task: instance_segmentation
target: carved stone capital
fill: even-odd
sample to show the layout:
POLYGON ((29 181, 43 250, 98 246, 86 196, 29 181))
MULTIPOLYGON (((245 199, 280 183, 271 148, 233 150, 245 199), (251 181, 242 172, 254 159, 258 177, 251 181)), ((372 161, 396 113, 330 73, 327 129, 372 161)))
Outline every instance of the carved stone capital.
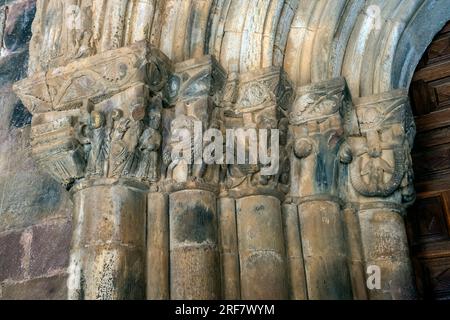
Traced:
POLYGON ((146 83, 153 92, 158 92, 164 87, 171 72, 172 66, 168 59, 157 49, 149 45, 144 40, 131 46, 109 51, 90 57, 72 62, 66 66, 39 73, 16 83, 14 89, 30 112, 34 114, 39 113, 75 109, 80 108, 85 100, 90 100, 96 103, 135 85, 141 83, 146 83))
MULTIPOLYGON (((269 130, 278 129, 280 137, 278 147, 272 146, 271 141, 267 144, 269 153, 274 152, 278 157, 278 169, 276 174, 270 175, 265 175, 261 161, 256 164, 229 164, 224 167, 224 181, 223 185, 224 193, 237 198, 257 194, 268 194, 282 199, 287 191, 289 168, 288 156, 286 150, 287 121, 284 116, 292 100, 293 94, 292 87, 285 73, 281 68, 271 67, 260 70, 241 74, 231 74, 226 85, 222 105, 224 109, 224 127, 228 130, 232 129, 255 130, 257 142, 261 144, 261 129, 267 130, 269 141, 275 132, 269 130)), ((236 136, 235 149, 241 143, 248 153, 251 147, 248 139, 236 136)))
POLYGON ((179 63, 175 65, 175 71, 169 81, 167 89, 167 94, 170 104, 174 104, 180 101, 188 103, 196 100, 202 97, 214 97, 215 102, 219 100, 226 80, 226 73, 225 71, 214 57, 215 56, 207 55, 202 57, 189 60, 179 63))
POLYGON ((327 196, 333 199, 337 196, 337 182, 338 166, 337 155, 343 139, 344 130, 343 121, 341 114, 344 109, 346 84, 344 78, 338 78, 327 81, 316 83, 296 89, 296 98, 288 114, 290 127, 289 132, 289 143, 291 155, 291 197, 302 199, 327 196))
POLYGON ((110 51, 74 62, 66 66, 40 73, 19 82, 13 88, 33 115, 31 137, 34 157, 43 168, 64 185, 69 186, 81 179, 100 178, 129 178, 153 182, 159 180, 159 149, 163 139, 160 132, 162 101, 160 91, 165 87, 172 68, 170 62, 161 52, 144 42, 139 42, 131 46, 110 51))
POLYGON ((218 175, 219 166, 215 165, 206 165, 203 158, 203 150, 209 145, 203 141, 203 133, 210 128, 221 129, 221 117, 218 105, 222 95, 226 77, 226 73, 213 56, 208 55, 200 58, 193 59, 176 64, 174 73, 171 77, 165 91, 170 105, 175 106, 166 112, 165 130, 168 134, 163 154, 164 166, 163 170, 165 174, 164 188, 170 191, 189 189, 199 189, 213 191, 217 191, 218 175), (186 140, 187 145, 183 150, 184 155, 174 156, 174 151, 180 148, 181 142, 186 140))
POLYGON ((396 203, 409 203, 414 200, 413 175, 410 153, 415 134, 415 127, 406 89, 393 91, 354 100, 353 117, 354 121, 352 131, 341 151, 341 159, 344 163, 348 163, 348 174, 350 182, 350 188, 349 193, 350 199, 363 202, 388 201, 396 203))

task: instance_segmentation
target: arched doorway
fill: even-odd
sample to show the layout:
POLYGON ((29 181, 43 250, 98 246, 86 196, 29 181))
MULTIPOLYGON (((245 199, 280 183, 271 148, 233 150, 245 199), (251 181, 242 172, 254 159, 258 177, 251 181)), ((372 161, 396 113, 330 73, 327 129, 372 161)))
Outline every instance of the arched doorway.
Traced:
POLYGON ((450 21, 435 38, 425 53, 416 70, 411 84, 410 95, 417 126, 417 135, 414 149, 412 154, 416 178, 417 201, 409 211, 407 221, 407 227, 413 263, 416 275, 418 291, 421 298, 428 299, 450 299, 450 21))

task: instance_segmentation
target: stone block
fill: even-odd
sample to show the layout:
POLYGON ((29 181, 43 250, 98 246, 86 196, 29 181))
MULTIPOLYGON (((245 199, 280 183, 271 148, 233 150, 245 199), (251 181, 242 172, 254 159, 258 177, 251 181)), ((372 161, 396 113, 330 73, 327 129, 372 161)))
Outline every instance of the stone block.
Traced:
POLYGON ((68 266, 69 260, 70 244, 72 231, 70 222, 63 221, 58 223, 54 223, 36 226, 32 228, 32 235, 30 269, 30 275, 32 278, 46 275, 59 270, 64 269, 68 266))
POLYGON ((0 288, 0 300, 65 300, 67 296, 67 275, 62 274, 52 277, 35 279, 19 283, 4 284, 0 288))
POLYGON ((0 234, 0 282, 9 279, 17 280, 21 278, 24 272, 22 264, 22 258, 24 255, 23 245, 22 247, 21 240, 22 232, 9 232, 0 234))

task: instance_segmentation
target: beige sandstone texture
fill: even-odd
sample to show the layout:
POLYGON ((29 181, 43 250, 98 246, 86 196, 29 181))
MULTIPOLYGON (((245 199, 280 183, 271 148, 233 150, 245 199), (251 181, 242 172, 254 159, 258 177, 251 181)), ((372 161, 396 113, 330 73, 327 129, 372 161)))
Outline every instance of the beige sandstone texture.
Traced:
POLYGON ((214 0, 37 0, 29 52, 28 77, 15 83, 14 91, 34 118, 29 129, 30 155, 40 170, 62 186, 62 194, 73 201, 62 206, 72 212, 72 237, 66 287, 60 289, 71 299, 414 299, 415 293, 403 219, 406 207, 414 200, 413 177, 410 153, 416 132, 406 92, 417 62, 434 35, 450 17, 450 0, 374 1, 332 0, 214 0), (175 133, 181 129, 194 134, 195 124, 200 122, 203 130, 251 129, 280 129, 280 168, 276 174, 263 175, 263 164, 192 164, 170 157, 180 137, 175 133), (366 289, 366 268, 375 265, 381 267, 381 289, 366 289))

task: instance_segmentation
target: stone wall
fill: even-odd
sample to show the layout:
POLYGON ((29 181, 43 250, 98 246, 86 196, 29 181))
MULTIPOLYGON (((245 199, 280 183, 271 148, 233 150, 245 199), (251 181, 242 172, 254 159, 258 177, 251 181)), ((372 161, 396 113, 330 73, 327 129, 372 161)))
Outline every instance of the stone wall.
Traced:
POLYGON ((12 83, 25 77, 27 72, 28 46, 31 36, 31 26, 36 10, 36 0, 8 0, 2 2, 0 9, 0 42, 1 46, 0 63, 0 299, 64 299, 66 295, 66 265, 68 264, 71 233, 70 214, 72 205, 66 191, 47 175, 39 170, 30 156, 30 131, 31 115, 12 91, 12 83))

